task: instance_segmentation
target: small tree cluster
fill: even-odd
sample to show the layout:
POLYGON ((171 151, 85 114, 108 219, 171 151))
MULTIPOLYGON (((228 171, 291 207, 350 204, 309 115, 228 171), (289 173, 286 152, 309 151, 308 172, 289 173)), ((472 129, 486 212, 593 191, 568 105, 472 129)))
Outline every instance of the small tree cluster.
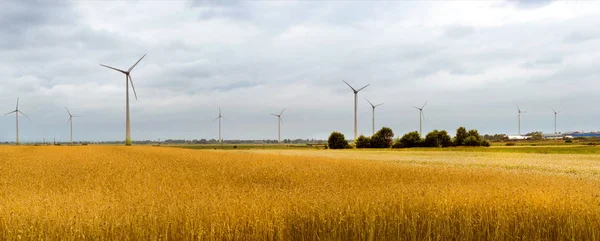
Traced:
POLYGON ((462 146, 490 146, 489 142, 479 135, 478 130, 471 130, 467 131, 464 127, 459 127, 453 140, 445 130, 434 130, 426 135, 424 139, 416 131, 408 133, 396 140, 392 148, 430 147, 439 147, 462 146))
POLYGON ((371 137, 367 137, 361 134, 357 139, 355 143, 356 148, 388 148, 392 146, 394 134, 391 128, 383 127, 371 137))
POLYGON ((455 147, 456 146, 490 146, 490 145, 489 141, 484 139, 481 135, 479 135, 478 131, 474 129, 472 129, 468 131, 463 127, 459 127, 456 132, 456 135, 452 141, 455 147))
POLYGON ((328 139, 328 147, 331 149, 344 149, 349 147, 349 145, 345 138, 345 137, 342 133, 333 131, 335 132, 332 132, 328 139))
POLYGON ((393 148, 406 148, 417 147, 421 146, 422 141, 420 136, 418 132, 416 131, 415 131, 407 133, 400 138, 394 143, 393 148))

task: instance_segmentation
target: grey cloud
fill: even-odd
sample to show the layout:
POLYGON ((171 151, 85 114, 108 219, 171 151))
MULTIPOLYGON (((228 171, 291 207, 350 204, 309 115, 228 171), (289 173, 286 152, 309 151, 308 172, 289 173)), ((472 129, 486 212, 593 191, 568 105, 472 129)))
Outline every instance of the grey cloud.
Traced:
POLYGON ((534 61, 524 63, 520 66, 526 68, 546 67, 562 63, 563 61, 562 56, 556 55, 552 56, 548 56, 541 58, 538 59, 534 61))
POLYGON ((597 29, 596 31, 584 32, 574 32, 570 34, 564 38, 564 43, 574 44, 583 42, 600 38, 600 34, 597 34, 597 29))
POLYGON ((471 34, 475 31, 473 27, 467 26, 451 26, 453 27, 448 27, 445 31, 444 35, 451 38, 458 38, 463 37, 467 35, 471 34))
POLYGON ((547 5, 551 3, 554 0, 516 0, 512 1, 509 1, 514 4, 518 7, 520 8, 531 9, 542 7, 547 5))

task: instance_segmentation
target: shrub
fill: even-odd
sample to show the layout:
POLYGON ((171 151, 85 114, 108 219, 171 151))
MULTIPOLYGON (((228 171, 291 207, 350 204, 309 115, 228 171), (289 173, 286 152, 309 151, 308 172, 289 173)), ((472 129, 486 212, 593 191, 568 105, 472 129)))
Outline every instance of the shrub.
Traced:
POLYGON ((356 148, 370 148, 371 146, 371 138, 367 137, 363 136, 365 135, 360 135, 357 139, 355 144, 356 146, 356 148))
POLYGON ((345 137, 342 133, 333 131, 335 132, 332 132, 328 139, 328 145, 330 149, 343 149, 348 147, 349 146, 347 140, 346 142, 345 137))
POLYGON ((516 146, 516 143, 514 142, 510 142, 506 143, 506 146, 516 146))
POLYGON ((573 143, 572 139, 567 139, 566 138, 565 143, 573 143))
POLYGON ((416 147, 420 146, 422 142, 419 133, 416 131, 412 132, 410 132, 402 136, 402 138, 398 139, 394 145, 393 147, 398 148, 405 148, 416 147))

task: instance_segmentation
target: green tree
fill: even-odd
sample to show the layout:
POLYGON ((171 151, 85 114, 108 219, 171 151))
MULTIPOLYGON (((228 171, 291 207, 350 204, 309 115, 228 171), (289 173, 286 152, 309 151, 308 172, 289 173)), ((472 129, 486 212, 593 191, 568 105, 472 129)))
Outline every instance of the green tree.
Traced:
POLYGON ((393 143, 393 138, 394 134, 391 128, 385 127, 381 129, 371 137, 371 147, 374 148, 389 148, 393 143))
POLYGON ((475 137, 478 141, 482 141, 480 140, 482 139, 477 130, 473 129, 472 129, 467 132, 467 136, 471 136, 475 137))
POLYGON ((439 143, 438 142, 438 130, 433 130, 433 131, 427 134, 423 143, 423 146, 426 147, 440 147, 439 143))
POLYGON ((394 145, 393 147, 396 148, 404 148, 417 147, 421 145, 421 138, 418 132, 414 131, 415 132, 410 132, 402 136, 402 138, 398 139, 394 145))
POLYGON ((438 144, 442 147, 447 147, 452 146, 452 141, 450 135, 446 132, 448 131, 443 130, 438 132, 438 144))
POLYGON ((474 136, 469 136, 463 141, 463 145, 466 146, 480 146, 481 142, 474 136))
POLYGON ((445 130, 440 131, 436 130, 434 130, 426 135, 424 142, 423 141, 424 146, 429 147, 447 147, 452 145, 451 137, 448 134, 445 130))
POLYGON ((367 137, 363 136, 365 135, 360 135, 357 139, 355 144, 356 146, 356 148, 370 148, 371 146, 371 138, 367 137))
POLYGON ((456 136, 455 136, 453 141, 455 146, 459 146, 463 145, 464 140, 466 139, 468 135, 467 132, 466 128, 462 127, 459 127, 456 131, 456 136))
POLYGON ((330 149, 343 149, 348 147, 349 146, 347 141, 346 141, 345 137, 342 133, 333 131, 335 132, 332 132, 328 139, 328 145, 330 149))
POLYGON ((537 141, 541 140, 543 139, 543 135, 542 132, 534 132, 533 134, 532 132, 531 138, 532 140, 537 141))

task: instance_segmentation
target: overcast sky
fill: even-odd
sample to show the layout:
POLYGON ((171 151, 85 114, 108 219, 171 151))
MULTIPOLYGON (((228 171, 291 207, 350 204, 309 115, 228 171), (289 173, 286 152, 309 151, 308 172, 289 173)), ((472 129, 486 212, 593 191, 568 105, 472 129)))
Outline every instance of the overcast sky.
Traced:
MULTIPOLYGON (((391 1, 387 2, 331 1, 202 1, 78 1, 74 2, 7 0, 0 2, 0 109, 3 113, 15 110, 16 98, 20 96, 20 109, 32 119, 20 119, 21 141, 40 141, 44 138, 68 141, 67 106, 75 115, 82 115, 74 121, 75 140, 125 140, 125 80, 123 74, 98 66, 102 63, 126 70, 146 52, 147 55, 131 73, 139 99, 131 99, 132 136, 134 140, 178 138, 193 139, 218 137, 218 124, 212 120, 217 117, 219 105, 228 121, 223 122, 223 139, 277 139, 277 118, 268 114, 287 109, 283 115, 282 138, 325 138, 336 129, 351 138, 353 134, 353 94, 342 79, 357 87, 371 85, 359 93, 358 133, 371 134, 371 108, 364 98, 383 105, 376 109, 376 127, 389 126, 398 135, 419 129, 419 113, 412 106, 429 102, 425 108, 424 132, 443 128, 452 133, 459 126, 478 129, 482 133, 517 133, 517 103, 527 114, 522 115, 522 132, 538 131, 553 132, 553 108, 564 111, 558 115, 558 131, 600 130, 600 19, 600 1, 536 1, 518 2, 468 1, 391 1)), ((15 141, 14 115, 0 117, 0 141, 15 141)))

